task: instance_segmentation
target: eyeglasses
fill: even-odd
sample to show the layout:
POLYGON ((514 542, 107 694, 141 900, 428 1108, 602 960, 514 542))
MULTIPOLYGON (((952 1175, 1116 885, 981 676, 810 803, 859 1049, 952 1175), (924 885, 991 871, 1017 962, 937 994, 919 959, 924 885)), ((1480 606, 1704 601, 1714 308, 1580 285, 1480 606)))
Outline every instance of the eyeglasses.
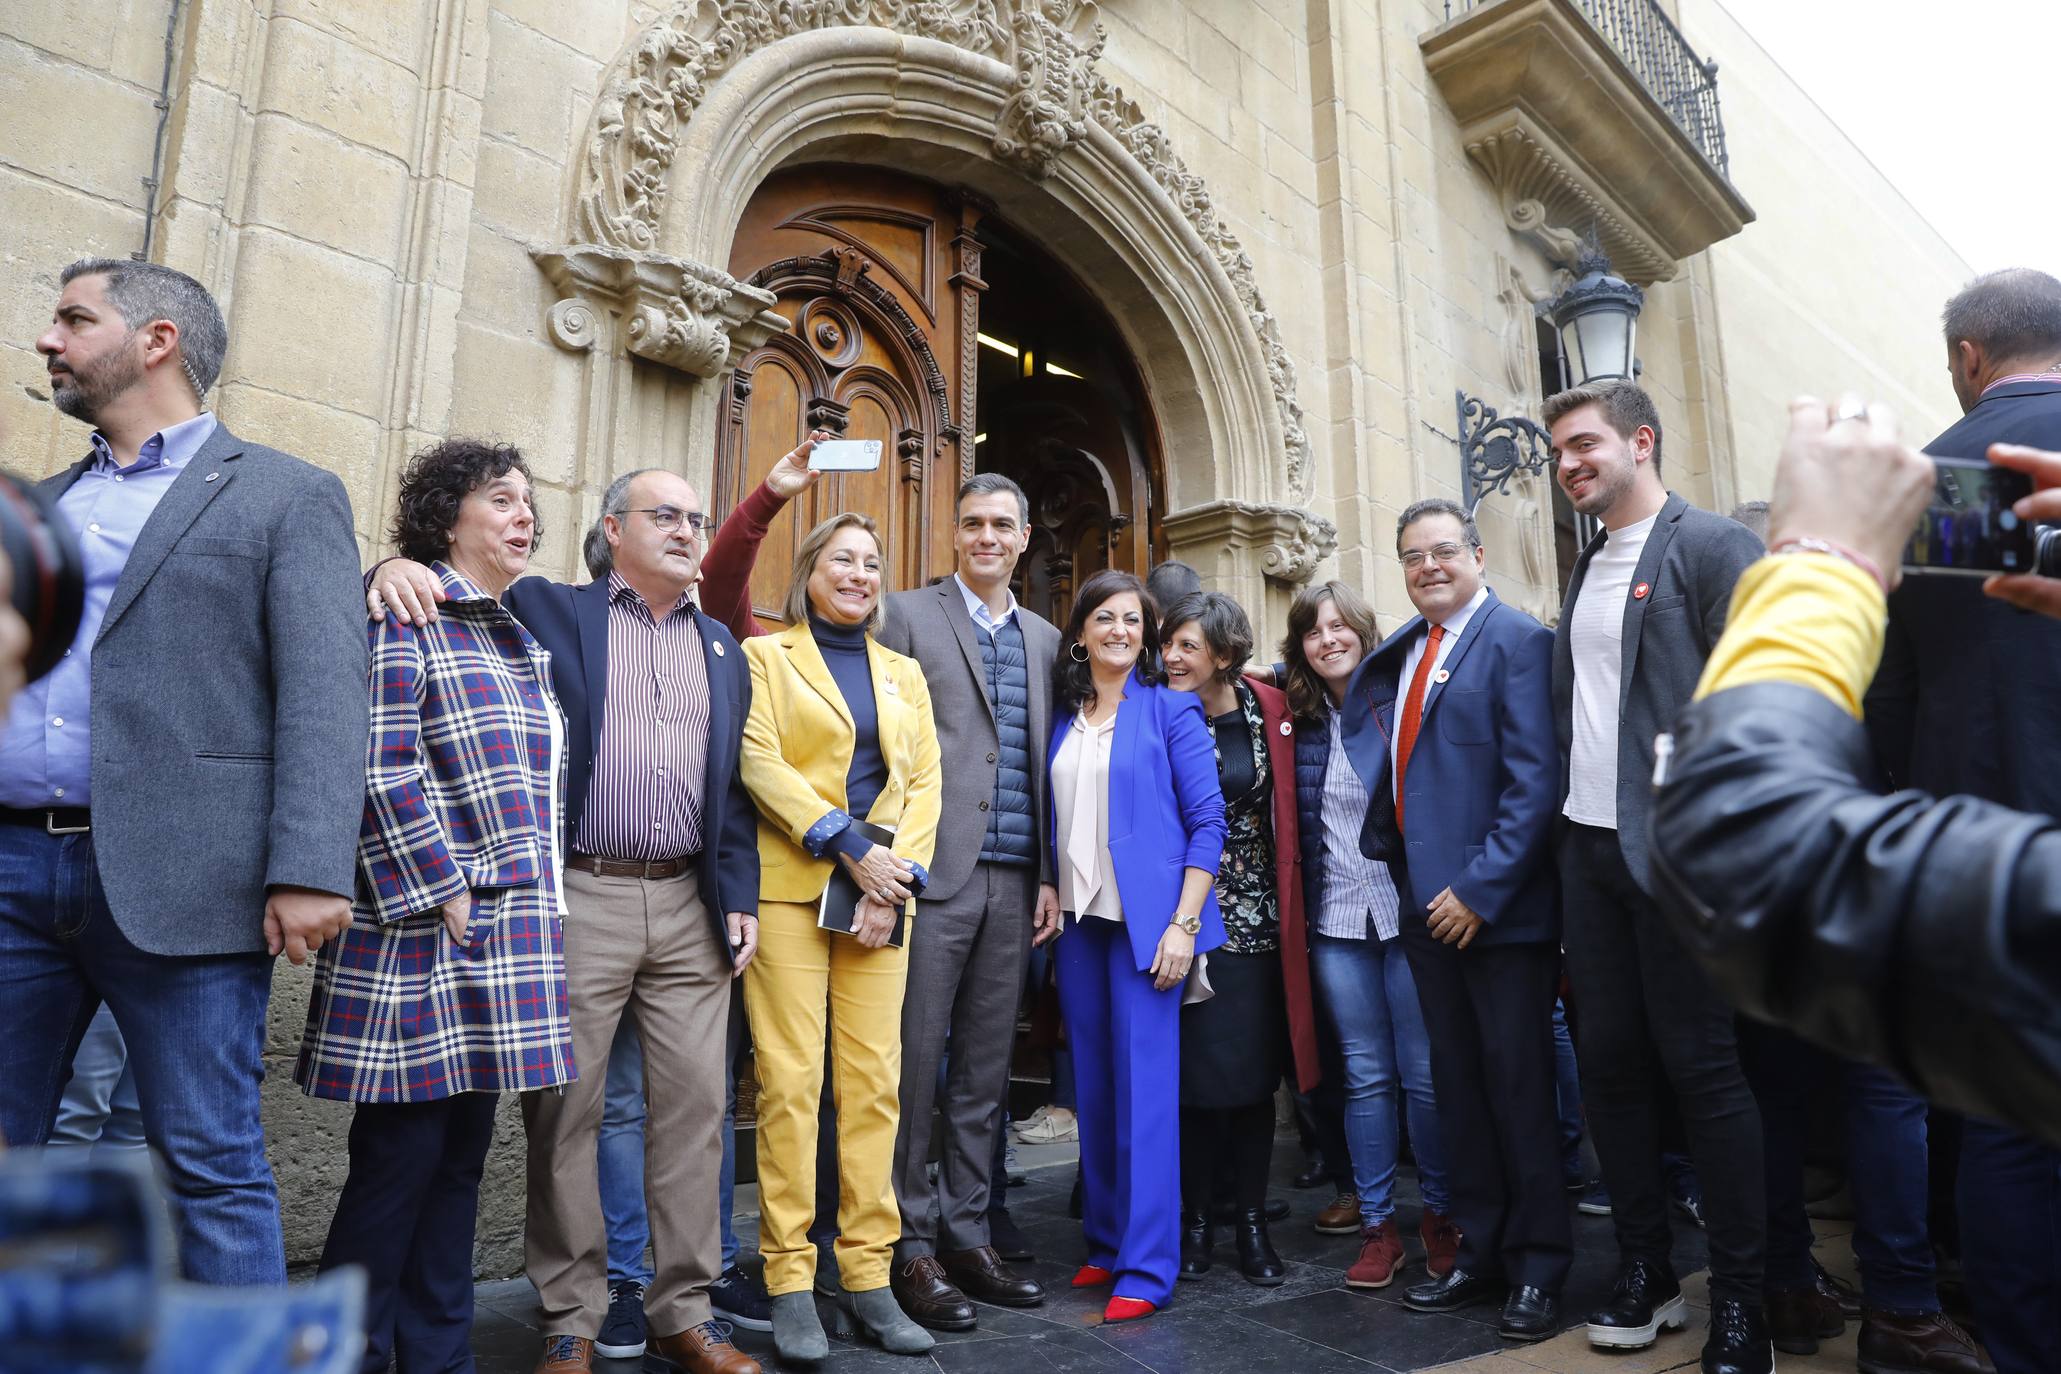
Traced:
POLYGON ((652 516, 654 525, 662 532, 671 533, 677 531, 684 522, 694 535, 705 538, 714 527, 715 521, 705 513, 698 511, 686 511, 667 505, 654 508, 635 508, 624 510, 621 514, 645 513, 652 516))
POLYGON ((1466 546, 1450 542, 1445 542, 1434 546, 1429 551, 1413 550, 1401 555, 1400 561, 1404 569, 1413 571, 1423 566, 1427 558, 1445 566, 1461 561, 1469 550, 1466 546))

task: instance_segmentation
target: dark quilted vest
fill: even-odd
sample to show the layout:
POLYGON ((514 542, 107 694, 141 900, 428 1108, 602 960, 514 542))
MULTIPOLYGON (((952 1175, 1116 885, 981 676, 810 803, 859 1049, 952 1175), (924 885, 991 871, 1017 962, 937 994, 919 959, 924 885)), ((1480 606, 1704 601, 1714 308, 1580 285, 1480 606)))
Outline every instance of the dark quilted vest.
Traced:
POLYGON ((1032 751, 1029 728, 1029 680, 1025 642, 1017 619, 1013 617, 993 636, 977 624, 974 629, 981 646, 988 697, 994 708, 998 740, 995 792, 990 811, 990 822, 980 855, 981 861, 1034 866, 1038 853, 1031 777, 1032 751))
POLYGON ((1325 860, 1325 835, 1321 807, 1330 746, 1328 725, 1311 725, 1298 721, 1296 727, 1295 769, 1305 914, 1313 930, 1322 909, 1325 860))

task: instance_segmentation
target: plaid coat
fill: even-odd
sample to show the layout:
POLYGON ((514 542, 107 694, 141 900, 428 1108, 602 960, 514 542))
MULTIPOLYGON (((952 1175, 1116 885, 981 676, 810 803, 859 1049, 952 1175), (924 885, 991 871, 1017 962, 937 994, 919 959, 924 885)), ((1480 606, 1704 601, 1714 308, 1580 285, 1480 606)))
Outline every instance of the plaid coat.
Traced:
POLYGON ((563 727, 548 673, 549 656, 505 609, 452 569, 436 564, 449 598, 433 626, 409 627, 389 616, 371 627, 371 730, 352 925, 320 950, 296 1079, 313 1096, 355 1101, 404 1102, 432 1100, 467 1091, 526 1091, 556 1086, 575 1078, 563 946, 559 822, 564 786, 563 727), (447 935, 440 905, 470 890, 474 909, 462 946, 447 935))

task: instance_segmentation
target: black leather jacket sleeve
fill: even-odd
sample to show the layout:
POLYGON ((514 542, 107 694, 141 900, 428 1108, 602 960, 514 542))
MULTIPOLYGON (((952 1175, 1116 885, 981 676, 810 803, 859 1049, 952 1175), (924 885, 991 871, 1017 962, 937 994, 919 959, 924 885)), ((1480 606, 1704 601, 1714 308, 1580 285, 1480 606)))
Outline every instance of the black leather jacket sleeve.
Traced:
POLYGON ((1873 773, 1868 741, 1860 723, 1816 691, 1785 683, 1726 689, 1691 707, 1678 726, 1652 817, 1655 893, 1676 930, 1734 1006, 1851 1058, 1886 1065, 1945 1107, 2011 1124, 2061 1144, 2061 828, 2054 820, 1966 797, 1938 799, 1908 790, 1883 797, 1862 784, 1873 773))

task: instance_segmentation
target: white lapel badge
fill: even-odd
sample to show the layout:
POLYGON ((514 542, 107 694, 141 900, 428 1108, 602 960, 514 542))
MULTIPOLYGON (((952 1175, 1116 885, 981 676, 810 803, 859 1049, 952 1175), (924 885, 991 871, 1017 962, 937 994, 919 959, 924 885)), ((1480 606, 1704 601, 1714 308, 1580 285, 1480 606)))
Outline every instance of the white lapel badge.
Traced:
POLYGON ((214 482, 220 477, 220 472, 210 472, 204 479, 205 482, 214 482))
POLYGON ((1442 684, 1448 681, 1451 675, 1449 670, 1441 668, 1434 675, 1434 682, 1442 684))
POLYGON ((896 682, 892 677, 883 679, 882 684, 884 690, 890 695, 898 695, 898 687, 896 682))
POLYGON ((1293 732, 1290 722, 1283 720, 1279 726, 1279 733, 1284 736, 1290 736, 1293 732))
POLYGON ((711 641, 713 651, 719 658, 725 655, 725 649, 723 643, 720 641, 711 641))

